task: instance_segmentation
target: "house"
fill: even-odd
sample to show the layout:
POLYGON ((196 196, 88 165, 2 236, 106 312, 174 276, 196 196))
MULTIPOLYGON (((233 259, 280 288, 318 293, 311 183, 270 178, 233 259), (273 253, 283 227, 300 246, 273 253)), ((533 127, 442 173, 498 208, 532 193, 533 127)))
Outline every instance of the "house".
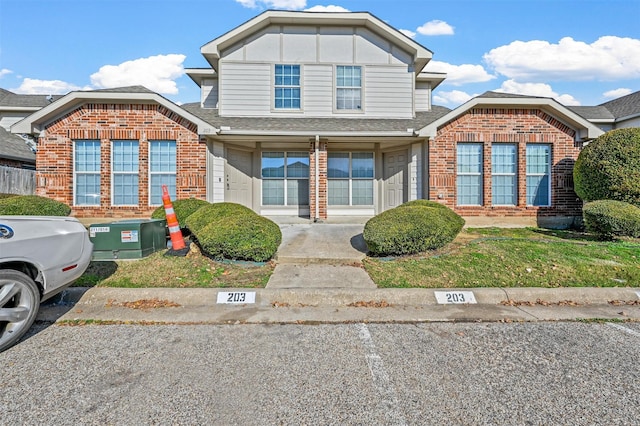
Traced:
POLYGON ((290 215, 320 220, 340 216, 370 216, 413 199, 432 199, 446 204, 465 217, 501 217, 566 226, 581 214, 581 203, 573 191, 572 167, 583 144, 604 132, 577 112, 551 99, 488 92, 453 110, 431 104, 432 92, 447 75, 423 71, 433 53, 373 15, 364 12, 332 13, 266 11, 200 48, 209 67, 186 72, 201 89, 200 102, 178 106, 143 87, 72 92, 13 125, 12 132, 38 136, 37 193, 68 203, 78 217, 119 217, 148 216, 160 203, 160 187, 167 184, 173 198, 197 197, 213 202, 237 202, 267 216, 290 215))
POLYGON ((597 106, 578 106, 570 107, 573 111, 581 115, 597 126, 605 132, 613 129, 633 127, 640 127, 640 91, 603 103, 597 106))

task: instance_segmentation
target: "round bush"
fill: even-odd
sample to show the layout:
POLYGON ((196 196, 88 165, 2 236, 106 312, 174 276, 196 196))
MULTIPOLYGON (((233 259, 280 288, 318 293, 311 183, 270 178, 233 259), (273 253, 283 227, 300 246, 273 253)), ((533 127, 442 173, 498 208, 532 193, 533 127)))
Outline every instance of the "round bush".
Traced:
POLYGON ((24 195, 5 198, 0 199, 0 215, 17 215, 40 216, 68 216, 71 212, 71 208, 67 205, 61 202, 44 197, 33 195, 24 195))
POLYGON ((216 259, 226 259, 260 261, 270 260, 276 252, 281 242, 282 236, 279 226, 272 221, 255 213, 251 215, 243 214, 219 218, 213 221, 203 228, 194 233, 203 252, 216 259))
POLYGON ((596 234, 605 239, 610 239, 616 236, 626 236, 640 238, 640 208, 628 203, 612 200, 598 200, 584 204, 583 213, 585 227, 588 231, 596 234))
POLYGON ((363 235, 371 255, 377 256, 413 254, 435 249, 442 247, 452 241, 464 226, 464 220, 449 208, 445 206, 439 207, 420 205, 422 203, 413 203, 416 205, 403 205, 386 211, 369 220, 365 225, 363 235))
MULTIPOLYGON (((185 228, 186 219, 199 209, 210 204, 206 201, 194 198, 187 199, 183 199, 174 201, 172 203, 176 216, 181 228, 185 228)), ((154 211, 151 216, 152 219, 166 219, 166 216, 164 206, 160 206, 154 211)))
POLYGON ((607 200, 615 200, 627 202, 640 207, 640 128, 625 128, 608 132, 588 144, 579 155, 574 168, 574 188, 577 195, 584 201, 607 200))
POLYGON ((235 216, 252 216, 257 214, 250 209, 240 204, 225 202, 220 203, 214 203, 205 205, 187 217, 185 221, 185 226, 197 237, 199 231, 211 223, 220 219, 224 219, 235 216))
POLYGON ((451 209, 445 205, 440 203, 436 201, 421 199, 410 201, 402 204, 397 207, 413 207, 417 206, 426 207, 451 211, 451 209))

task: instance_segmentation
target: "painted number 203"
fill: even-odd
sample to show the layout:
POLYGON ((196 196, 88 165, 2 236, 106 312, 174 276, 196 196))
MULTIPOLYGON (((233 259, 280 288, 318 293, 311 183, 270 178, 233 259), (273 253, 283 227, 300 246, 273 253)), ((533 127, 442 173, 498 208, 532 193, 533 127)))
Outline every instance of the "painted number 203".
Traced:
POLYGON ((227 303, 232 303, 245 302, 246 297, 246 293, 229 293, 227 297, 227 303))
POLYGON ((462 293, 447 293, 446 295, 448 304, 449 303, 464 303, 466 302, 465 295, 462 293))

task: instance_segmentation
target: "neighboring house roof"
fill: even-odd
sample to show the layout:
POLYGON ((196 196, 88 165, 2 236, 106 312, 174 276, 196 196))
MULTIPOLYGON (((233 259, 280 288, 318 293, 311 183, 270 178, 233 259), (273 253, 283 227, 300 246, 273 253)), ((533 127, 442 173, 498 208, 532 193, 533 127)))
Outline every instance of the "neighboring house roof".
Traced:
POLYGON ((0 88, 0 110, 36 111, 48 105, 52 102, 61 98, 63 95, 33 95, 17 94, 4 89, 0 88))
POLYGON ((87 91, 75 91, 66 95, 11 126, 11 133, 39 134, 43 130, 45 125, 58 117, 62 114, 78 107, 83 104, 92 102, 101 103, 157 103, 198 126, 199 135, 215 134, 218 129, 212 129, 210 125, 162 96, 142 86, 133 86, 128 87, 87 91))
POLYGON ((415 136, 414 132, 448 113, 451 109, 435 105, 430 112, 417 112, 414 119, 338 118, 327 117, 319 118, 311 118, 307 117, 295 118, 260 117, 219 117, 217 109, 207 109, 201 108, 199 103, 182 104, 182 108, 199 117, 214 127, 220 129, 219 134, 234 135, 292 135, 351 136, 363 135, 380 136, 384 135, 395 136, 415 136))
POLYGON ((419 73, 432 58, 432 52, 380 19, 368 12, 312 12, 268 10, 253 18, 201 47, 201 53, 216 71, 223 50, 245 39, 271 25, 293 25, 338 26, 361 26, 381 36, 388 41, 398 46, 414 56, 416 72, 419 73))
POLYGON ((35 164, 36 158, 35 154, 21 137, 12 134, 8 132, 2 127, 0 127, 0 158, 20 161, 28 163, 35 164))
POLYGON ((570 109, 551 98, 512 94, 489 91, 472 99, 421 129, 420 136, 436 137, 438 128, 459 117, 474 108, 486 106, 492 108, 521 108, 525 107, 538 108, 576 130, 576 138, 583 140, 589 140, 597 137, 601 135, 603 131, 583 117, 570 109))
POLYGON ((640 90, 628 95, 603 103, 597 106, 574 106, 569 108, 579 114, 591 121, 602 123, 613 123, 628 120, 636 117, 640 117, 640 90))

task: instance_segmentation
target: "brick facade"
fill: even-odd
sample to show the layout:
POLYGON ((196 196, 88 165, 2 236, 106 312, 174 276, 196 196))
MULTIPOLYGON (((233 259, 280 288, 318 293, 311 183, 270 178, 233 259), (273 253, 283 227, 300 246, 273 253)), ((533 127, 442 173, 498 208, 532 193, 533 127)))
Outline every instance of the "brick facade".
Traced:
POLYGON ((435 139, 429 142, 429 198, 444 203, 463 216, 515 217, 534 216, 540 217, 563 216, 567 217, 580 216, 582 204, 573 190, 573 166, 582 146, 575 142, 575 131, 539 109, 519 109, 473 108, 440 128, 435 139), (456 145, 463 142, 483 143, 483 206, 456 206, 456 145), (517 174, 518 190, 516 206, 493 206, 491 190, 491 143, 511 143, 517 145, 518 167, 517 174), (526 146, 533 143, 549 144, 551 148, 551 207, 526 206, 526 146))
POLYGON ((157 140, 175 140, 177 155, 176 186, 177 198, 206 198, 206 145, 199 142, 196 125, 158 104, 85 104, 48 125, 38 141, 36 187, 36 193, 66 203, 72 207, 72 215, 79 217, 148 217, 157 206, 149 206, 149 174, 148 141, 157 140), (111 205, 111 144, 112 140, 139 140, 139 203, 137 207, 111 205), (73 140, 101 140, 101 197, 99 206, 75 206, 73 198, 73 140))
POLYGON ((318 157, 318 198, 316 201, 316 160, 315 141, 310 142, 310 158, 309 177, 310 187, 309 189, 310 217, 314 219, 316 212, 316 203, 318 206, 318 219, 327 219, 327 206, 328 204, 327 189, 328 184, 327 179, 327 167, 328 162, 327 149, 328 142, 320 140, 319 144, 318 157))

